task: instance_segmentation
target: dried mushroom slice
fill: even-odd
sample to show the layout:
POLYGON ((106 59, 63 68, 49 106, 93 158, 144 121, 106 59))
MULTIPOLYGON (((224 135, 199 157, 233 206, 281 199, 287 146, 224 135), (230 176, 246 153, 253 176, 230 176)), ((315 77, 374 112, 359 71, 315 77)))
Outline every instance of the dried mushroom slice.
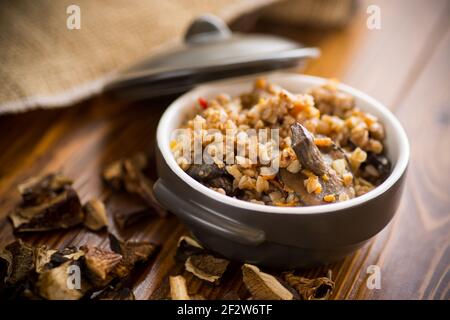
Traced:
POLYGON ((303 168, 310 172, 309 176, 303 173, 293 174, 286 170, 280 170, 280 179, 284 185, 295 192, 301 199, 305 205, 318 205, 336 201, 336 196, 341 195, 349 199, 354 197, 352 190, 349 186, 344 185, 342 178, 336 172, 326 160, 333 158, 332 154, 343 154, 341 150, 332 148, 329 154, 326 155, 322 153, 314 141, 314 136, 301 124, 297 122, 291 125, 292 139, 292 147, 296 154, 303 168), (305 183, 304 178, 308 178, 305 183))
POLYGON ((229 261, 221 258, 217 258, 209 254, 196 254, 188 257, 185 263, 185 269, 193 274, 199 278, 213 283, 218 284, 228 265, 229 261))
POLYGON ((116 238, 114 235, 110 234, 109 236, 110 242, 110 247, 112 251, 121 255, 123 259, 120 261, 114 269, 114 273, 119 277, 122 278, 128 275, 133 268, 135 264, 146 261, 156 252, 158 248, 155 244, 148 242, 137 242, 127 241, 123 242, 116 238))
POLYGON ((153 181, 146 177, 143 172, 143 160, 139 157, 135 157, 133 158, 124 160, 124 182, 125 188, 128 192, 137 194, 151 207, 156 211, 159 216, 164 217, 167 215, 167 211, 160 205, 154 196, 153 189, 153 181))
POLYGON ((188 236, 181 236, 179 240, 178 239, 177 250, 175 256, 175 260, 179 261, 180 262, 185 262, 187 258, 195 254, 198 254, 203 253, 206 251, 203 246, 199 243, 193 238, 188 236))
POLYGON ((122 187, 123 177, 123 162, 120 160, 110 163, 103 171, 102 176, 105 181, 114 189, 119 191, 122 187))
POLYGON ((313 279, 309 279, 304 277, 294 275, 292 272, 284 273, 284 280, 299 293, 301 299, 306 300, 324 300, 328 299, 331 294, 334 287, 334 282, 330 278, 332 277, 321 277, 313 279))
POLYGON ((200 182, 206 182, 212 179, 213 179, 224 176, 224 175, 228 175, 227 171, 223 168, 219 168, 217 165, 213 164, 192 164, 186 172, 187 174, 196 180, 200 182))
POLYGON ((259 268, 253 265, 248 264, 244 264, 242 267, 243 279, 244 283, 254 299, 261 300, 293 300, 293 294, 280 283, 276 278, 269 274, 261 272, 259 268))
POLYGON ((194 179, 204 184, 209 187, 216 188, 222 188, 228 196, 233 194, 233 183, 232 177, 224 168, 220 168, 215 164, 195 164, 190 166, 186 173, 194 179))
POLYGON ((68 228, 76 225, 82 222, 84 218, 79 198, 77 194, 73 189, 69 187, 53 198, 36 206, 25 207, 19 206, 9 216, 13 224, 14 229, 19 232, 38 231, 44 231, 62 228, 68 228))
POLYGON ((35 263, 35 253, 34 248, 24 243, 20 239, 6 246, 0 253, 0 259, 4 261, 6 265, 6 273, 4 279, 0 279, 4 282, 9 285, 14 285, 22 281, 27 280, 30 274, 34 271, 35 263))
POLYGON ((22 195, 23 203, 27 206, 33 206, 41 204, 47 202, 52 198, 63 191, 66 187, 72 185, 72 180, 66 177, 59 173, 52 173, 43 176, 37 177, 33 177, 27 180, 18 186, 19 193, 22 195))
POLYGON ((103 282, 109 282, 112 278, 112 272, 114 269, 122 259, 121 255, 113 252, 94 247, 87 246, 83 246, 81 249, 85 252, 85 263, 87 268, 94 277, 91 277, 94 283, 98 284, 103 282))
POLYGON ((83 210, 85 214, 84 225, 90 229, 96 231, 108 226, 108 218, 106 212, 105 206, 103 202, 95 198, 90 200, 83 206, 83 210))
POLYGON ((112 246, 122 253, 119 253, 88 246, 84 246, 79 249, 75 247, 71 247, 58 250, 51 250, 44 246, 34 247, 25 244, 19 240, 10 244, 0 251, 0 299, 9 299, 17 297, 31 299, 41 298, 53 300, 67 299, 72 300, 80 299, 93 290, 104 290, 101 296, 105 299, 134 299, 133 294, 122 288, 122 282, 119 278, 124 278, 129 274, 136 263, 147 260, 156 250, 156 245, 144 242, 121 242, 114 238, 112 246), (114 284, 112 289, 104 287, 110 284, 114 284))
MULTIPOLYGON (((76 270, 80 270, 78 265, 74 265, 74 261, 68 261, 55 268, 47 270, 41 273, 36 284, 37 293, 42 297, 48 300, 77 300, 83 297, 83 295, 91 288, 88 284, 77 277, 76 270)), ((79 274, 80 278, 81 274, 79 274)))
POLYGON ((188 293, 186 282, 186 281, 184 277, 180 275, 176 276, 170 276, 169 278, 170 290, 170 295, 172 300, 191 300, 191 298, 188 293))
POLYGON ((148 159, 143 153, 139 153, 132 157, 117 161, 106 167, 103 173, 103 178, 110 186, 116 190, 119 190, 123 188, 129 193, 139 195, 146 203, 150 207, 154 209, 159 216, 164 217, 167 215, 167 211, 158 203, 153 193, 153 181, 144 174, 144 170, 148 164, 148 159))
POLYGON ((50 262, 48 263, 47 268, 53 268, 58 266, 70 260, 74 260, 75 261, 79 260, 83 255, 84 257, 84 251, 77 249, 79 248, 73 247, 68 247, 57 251, 52 254, 50 258, 50 262))
POLYGON ((51 250, 46 248, 48 247, 44 246, 41 246, 35 249, 35 270, 37 273, 41 273, 48 268, 49 268, 52 257, 57 251, 58 250, 51 250))

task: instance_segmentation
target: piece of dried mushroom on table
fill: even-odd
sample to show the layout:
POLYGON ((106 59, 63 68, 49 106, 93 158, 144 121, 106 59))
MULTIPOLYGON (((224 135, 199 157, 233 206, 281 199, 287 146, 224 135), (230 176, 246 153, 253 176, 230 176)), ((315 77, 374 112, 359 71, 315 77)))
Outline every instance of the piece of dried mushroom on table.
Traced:
MULTIPOLYGON (((257 266, 249 264, 245 264, 241 267, 244 284, 251 295, 251 299, 258 300, 287 300, 300 299, 307 300, 328 299, 334 288, 334 283, 331 279, 331 273, 326 277, 322 277, 310 279, 296 275, 292 272, 286 272, 282 273, 283 279, 261 271, 257 266)), ((185 270, 194 274, 198 278, 216 284, 218 284, 226 269, 230 262, 228 260, 218 257, 209 250, 205 248, 196 240, 189 236, 181 236, 178 242, 175 257, 176 261, 184 263, 185 270)), ((189 295, 185 278, 179 274, 179 276, 169 277, 170 291, 172 299, 177 300, 190 300, 205 299, 197 295, 189 295)), ((240 298, 237 292, 229 291, 221 299, 239 300, 240 298)))
POLYGON ((105 168, 102 175, 107 184, 117 191, 125 191, 128 193, 137 195, 146 203, 148 207, 152 208, 159 216, 164 217, 167 215, 167 211, 158 203, 153 193, 153 186, 154 182, 147 176, 145 174, 145 170, 148 166, 148 159, 146 155, 142 153, 138 153, 132 157, 114 161, 105 168))
POLYGON ((191 299, 188 293, 188 291, 185 278, 180 275, 176 276, 170 276, 169 279, 170 291, 170 295, 172 300, 189 300, 191 299))
POLYGON ((83 208, 78 195, 72 187, 72 180, 59 173, 51 173, 43 176, 31 178, 18 186, 19 193, 21 194, 22 202, 16 206, 9 216, 15 231, 20 232, 27 232, 46 231, 58 229, 64 229, 72 227, 82 223, 92 230, 98 230, 106 226, 108 221, 105 209, 103 203, 96 199, 91 199, 83 208))
POLYGON ((173 300, 205 300, 205 299, 202 295, 198 294, 189 294, 186 282, 186 280, 183 276, 179 275, 177 276, 170 276, 169 278, 170 294, 170 298, 173 300))
POLYGON ((178 241, 177 245, 177 249, 175 255, 175 260, 179 261, 180 262, 185 262, 189 256, 191 256, 195 254, 199 254, 205 252, 206 250, 198 241, 193 238, 189 236, 181 236, 178 241))
POLYGON ((117 265, 115 269, 115 273, 120 277, 124 277, 128 275, 134 266, 138 263, 144 262, 157 252, 159 246, 149 242, 145 241, 121 241, 114 236, 115 235, 110 234, 109 237, 111 250, 121 255, 122 259, 117 265))
POLYGON ((83 222, 84 216, 79 198, 75 190, 71 187, 72 181, 60 174, 56 173, 30 179, 17 187, 22 197, 22 202, 10 213, 9 217, 12 222, 14 229, 19 232, 34 231, 44 231, 62 228, 68 228, 83 222))
POLYGON ((215 257, 209 254, 199 254, 188 257, 185 263, 185 269, 193 274, 197 277, 203 280, 216 284, 218 284, 228 265, 229 261, 224 259, 215 257))
POLYGON ((214 284, 219 284, 220 280, 225 272, 229 264, 228 260, 216 256, 206 249, 194 239, 188 236, 183 236, 179 239, 175 259, 184 263, 185 269, 193 274, 198 278, 214 284))
POLYGON ((243 281, 248 290, 251 294, 254 299, 259 300, 292 300, 294 297, 292 293, 286 288, 273 276, 267 273, 262 272, 259 268, 253 265, 248 264, 244 264, 242 267, 243 281))
POLYGON ((335 285, 331 278, 331 270, 327 277, 309 278, 303 277, 296 275, 292 272, 287 272, 283 273, 283 279, 279 279, 269 274, 260 271, 258 267, 248 264, 244 264, 242 268, 243 280, 253 299, 260 300, 290 300, 294 299, 309 300, 327 300, 331 295, 335 285))
POLYGON ((111 250, 103 249, 87 245, 78 248, 72 247, 59 250, 49 250, 45 246, 35 247, 26 244, 19 240, 7 245, 0 253, 1 276, 0 283, 0 295, 2 299, 13 299, 17 297, 29 297, 52 300, 77 300, 85 297, 89 297, 101 290, 100 297, 121 299, 127 296, 131 299, 131 295, 126 294, 126 288, 117 288, 111 289, 110 285, 118 280, 123 279, 129 275, 136 263, 145 261, 156 252, 157 246, 147 242, 123 242, 114 237, 111 244, 111 250), (73 284, 72 288, 67 284, 73 284))
POLYGON ((327 277, 320 277, 311 279, 295 275, 293 272, 288 272, 284 274, 284 280, 292 287, 297 291, 301 299, 306 300, 325 300, 329 298, 334 288, 334 283, 331 279, 331 271, 327 277))
POLYGON ((94 198, 90 200, 83 206, 83 210, 85 214, 84 225, 88 228, 92 230, 96 231, 108 226, 108 219, 104 203, 97 199, 94 198))

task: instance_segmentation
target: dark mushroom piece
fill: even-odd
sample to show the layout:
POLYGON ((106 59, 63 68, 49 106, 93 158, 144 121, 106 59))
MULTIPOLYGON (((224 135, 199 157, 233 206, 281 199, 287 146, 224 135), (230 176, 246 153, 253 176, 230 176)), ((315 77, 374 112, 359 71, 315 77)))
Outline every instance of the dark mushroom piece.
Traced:
POLYGON ((114 271, 116 266, 121 262, 123 258, 120 254, 106 250, 95 247, 89 246, 82 246, 81 248, 85 253, 85 263, 89 279, 95 286, 99 287, 107 285, 114 277, 114 271))
POLYGON ((320 277, 311 279, 295 275, 295 274, 291 272, 284 273, 284 280, 297 291, 299 295, 302 300, 325 300, 329 298, 334 288, 335 284, 330 277, 320 277))
POLYGON ((376 154, 370 151, 367 156, 367 160, 361 165, 362 177, 370 182, 375 185, 381 184, 389 175, 391 171, 391 164, 389 160, 385 155, 381 154, 376 154))
POLYGON ((348 186, 344 186, 343 181, 331 167, 331 162, 336 158, 345 158, 343 152, 338 148, 333 146, 329 148, 328 153, 322 153, 314 142, 314 137, 308 130, 299 123, 296 123, 291 126, 292 136, 292 147, 296 154, 303 168, 308 170, 317 176, 322 188, 321 192, 315 193, 316 192, 309 193, 304 184, 304 180, 308 177, 301 173, 294 174, 284 169, 280 169, 280 178, 284 185, 298 194, 302 202, 306 205, 317 205, 327 203, 323 197, 327 195, 334 195, 337 197, 341 194, 346 194, 348 198, 352 198, 353 194, 348 186))
POLYGON ((232 178, 229 174, 224 168, 220 168, 215 164, 195 164, 190 166, 186 173, 193 178, 203 184, 209 187, 216 188, 222 188, 227 195, 233 195, 233 187, 232 178))
POLYGON ((188 236, 181 236, 179 240, 178 239, 177 249, 175 255, 175 260, 179 262, 185 262, 190 256, 207 252, 205 248, 193 238, 188 236))
POLYGON ((160 217, 164 217, 167 215, 167 211, 160 205, 154 196, 153 191, 153 187, 154 181, 145 174, 145 170, 148 166, 148 157, 140 152, 132 157, 116 161, 107 166, 104 170, 102 175, 105 182, 115 190, 118 191, 124 190, 128 193, 137 195, 146 203, 148 207, 153 209, 160 217))
POLYGON ((229 261, 225 259, 215 257, 209 254, 196 254, 188 257, 185 263, 185 269, 193 274, 197 277, 201 279, 215 284, 219 283, 221 278, 226 270, 229 263, 229 261))
POLYGON ((0 250, 0 300, 20 298, 28 299, 67 300, 76 300, 87 297, 102 299, 115 299, 119 300, 134 299, 132 291, 124 287, 127 278, 136 264, 147 260, 152 254, 156 253, 157 246, 147 242, 133 242, 129 241, 123 242, 111 235, 111 250, 85 245, 80 248, 70 247, 59 250, 49 249, 45 246, 34 247, 17 240, 0 250), (100 296, 95 295, 95 291, 100 291, 100 296), (68 283, 74 284, 73 289, 68 283), (94 292, 94 296, 90 295, 94 292))
POLYGON ((64 176, 60 173, 51 173, 43 176, 33 177, 24 182, 18 186, 19 193, 21 194, 24 207, 25 206, 35 206, 47 202, 59 194, 63 192, 65 188, 72 185, 72 180, 64 176))
POLYGON ((226 170, 224 169, 219 168, 217 165, 213 164, 208 164, 204 163, 206 164, 192 164, 186 172, 189 176, 200 182, 206 182, 212 179, 217 178, 223 176, 227 174, 226 170))
POLYGON ((138 242, 130 241, 122 241, 117 238, 113 235, 109 233, 110 246, 111 250, 116 253, 123 257, 113 270, 114 274, 120 278, 126 277, 132 270, 136 264, 146 261, 158 251, 159 247, 155 244, 149 242, 143 241, 138 242))
POLYGON ((44 176, 32 178, 18 186, 23 201, 10 213, 9 217, 13 225, 15 231, 19 232, 40 231, 44 231, 71 227, 81 223, 84 219, 84 214, 82 210, 80 200, 77 193, 71 186, 71 180, 60 174, 49 174, 44 176))
POLYGON ((19 239, 8 245, 0 251, 0 261, 3 261, 5 265, 5 271, 4 278, 0 279, 0 281, 3 285, 3 283, 14 285, 18 283, 27 279, 34 270, 35 251, 33 247, 23 242, 19 239))

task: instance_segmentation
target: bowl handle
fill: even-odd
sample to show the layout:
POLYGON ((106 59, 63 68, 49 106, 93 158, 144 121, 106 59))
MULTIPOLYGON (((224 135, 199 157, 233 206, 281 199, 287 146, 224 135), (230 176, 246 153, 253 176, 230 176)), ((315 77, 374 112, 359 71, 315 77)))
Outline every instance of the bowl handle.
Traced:
POLYGON ((164 180, 159 178, 154 185, 154 190, 155 196, 160 203, 168 209, 176 214, 181 220, 185 221, 190 225, 199 225, 219 235, 232 241, 246 245, 257 246, 265 241, 265 233, 261 230, 255 229, 232 219, 210 208, 204 206, 191 200, 186 200, 181 196, 173 193, 167 186, 164 180))

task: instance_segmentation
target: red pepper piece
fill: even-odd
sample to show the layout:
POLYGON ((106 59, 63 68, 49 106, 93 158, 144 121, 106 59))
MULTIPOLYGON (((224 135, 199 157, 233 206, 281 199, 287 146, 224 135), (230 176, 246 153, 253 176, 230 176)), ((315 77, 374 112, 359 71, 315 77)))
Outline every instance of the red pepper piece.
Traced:
POLYGON ((207 100, 201 97, 199 99, 198 97, 198 102, 200 106, 204 109, 207 109, 208 108, 208 104, 207 100))

